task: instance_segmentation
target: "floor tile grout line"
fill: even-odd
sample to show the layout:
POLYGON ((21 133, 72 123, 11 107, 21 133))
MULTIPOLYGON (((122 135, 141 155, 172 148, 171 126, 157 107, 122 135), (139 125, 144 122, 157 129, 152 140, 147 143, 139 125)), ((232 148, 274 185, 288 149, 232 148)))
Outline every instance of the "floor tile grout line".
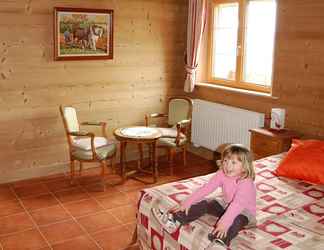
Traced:
MULTIPOLYGON (((71 213, 70 211, 66 209, 63 203, 53 194, 52 194, 58 202, 59 204, 65 211, 66 212, 71 216, 73 221, 81 228, 89 238, 99 249, 103 250, 103 249, 99 244, 89 233, 77 220, 71 213)), ((72 238, 68 240, 74 239, 72 238)), ((67 239, 66 241, 68 241, 67 239)))
POLYGON ((83 198, 79 200, 75 200, 63 202, 58 198, 60 197, 58 197, 53 193, 52 195, 54 196, 56 200, 59 200, 61 204, 71 204, 84 201, 89 199, 90 198, 92 197, 83 198))
POLYGON ((107 212, 114 218, 119 222, 122 224, 120 225, 122 225, 126 224, 122 221, 116 216, 107 209, 106 212, 107 212))
POLYGON ((27 214, 36 228, 36 229, 40 234, 42 238, 43 238, 50 249, 52 249, 52 248, 48 240, 45 236, 41 231, 39 227, 35 221, 31 214, 27 209, 20 198, 18 196, 14 189, 11 187, 10 187, 14 193, 20 204, 24 209, 27 214))
MULTIPOLYGON (((9 199, 13 201, 17 199, 18 198, 22 200, 29 199, 36 197, 45 195, 50 194, 57 196, 55 195, 58 193, 66 192, 73 189, 80 189, 84 192, 88 194, 88 197, 81 200, 84 200, 88 198, 93 197, 88 193, 86 188, 81 185, 77 185, 79 186, 74 186, 69 188, 53 191, 49 189, 48 192, 35 194, 30 195, 21 197, 17 195, 15 195, 16 199, 9 199)), ((63 203, 67 203, 76 202, 80 200, 75 201, 71 200, 73 201, 61 202, 63 203)), ((99 197, 105 197, 103 196, 105 195, 101 196, 99 197)), ((121 192, 123 191, 118 191, 121 192)), ((94 182, 93 184, 95 184, 94 182)))
MULTIPOLYGON (((123 222, 115 216, 110 212, 108 212, 108 209, 103 206, 97 199, 99 197, 90 197, 93 198, 98 205, 107 212, 114 218, 119 222, 121 222, 122 225, 123 222)), ((90 195, 86 189, 85 190, 88 194, 89 195, 91 196, 91 193, 90 195)), ((105 181, 105 185, 107 184, 105 181)), ((116 190, 119 192, 121 191, 116 190)), ((96 231, 95 233, 97 233, 96 231)))
MULTIPOLYGON (((136 223, 137 223, 138 217, 138 209, 136 204, 133 204, 133 200, 132 202, 131 198, 128 198, 131 200, 131 204, 129 205, 131 205, 136 209, 135 222, 136 223)), ((133 237, 134 231, 132 232, 128 231, 132 234, 132 238, 133 237)), ((137 227, 136 229, 137 226, 135 226, 135 230, 137 230, 137 227)), ((137 190, 137 192, 139 192, 142 190, 137 190)), ((125 225, 130 223, 124 223, 125 225)), ((127 195, 126 192, 125 195, 127 195)))
POLYGON ((130 223, 125 223, 123 224, 117 225, 107 228, 103 228, 99 230, 94 232, 93 234, 98 234, 108 230, 111 230, 119 227, 123 227, 127 224, 128 224, 130 223))
MULTIPOLYGON (((119 227, 120 226, 124 227, 127 223, 125 223, 116 216, 110 211, 108 211, 112 209, 107 209, 96 199, 100 197, 91 197, 103 208, 114 218, 119 222, 121 222, 121 225, 118 225, 114 227, 112 227, 108 229, 107 228, 102 230, 100 230, 94 233, 97 234, 103 232, 106 230, 108 230, 119 227)), ((117 190, 119 192, 126 195, 129 201, 131 202, 127 204, 127 205, 131 205, 135 207, 137 211, 137 207, 132 203, 133 202, 131 198, 123 191, 117 190)), ((129 230, 129 234, 130 233, 133 235, 134 232, 130 232, 129 230)), ((138 192, 140 191, 139 189, 138 192)), ((87 190, 86 191, 87 193, 87 190)), ((135 221, 136 223, 136 220, 135 221)))
POLYGON ((10 233, 2 234, 0 237, 8 237, 14 235, 18 233, 21 233, 29 231, 35 229, 34 227, 30 227, 19 231, 12 232, 10 233))
POLYGON ((22 211, 14 213, 8 215, 0 216, 0 219, 5 218, 12 216, 21 214, 25 212, 25 210, 22 211))
POLYGON ((49 192, 44 193, 46 192, 42 193, 41 193, 29 195, 21 197, 17 195, 18 198, 21 199, 26 199, 35 197, 43 195, 49 194, 49 192))
MULTIPOLYGON (((118 206, 120 207, 129 206, 133 206, 137 211, 137 208, 135 204, 134 206, 132 199, 128 197, 126 193, 124 193, 122 190, 121 193, 125 194, 127 197, 129 199, 130 203, 124 205, 118 206)), ((110 213, 113 217, 122 223, 122 225, 126 224, 128 224, 122 221, 109 210, 111 210, 117 208, 115 207, 111 208, 105 210, 110 213)))
POLYGON ((13 184, 10 185, 10 186, 15 193, 19 198, 26 198, 34 196, 37 196, 33 194, 22 195, 24 196, 19 195, 17 191, 16 190, 16 189, 21 188, 27 189, 26 188, 26 187, 34 185, 36 185, 41 184, 46 186, 44 187, 48 190, 43 192, 37 194, 37 195, 41 195, 46 194, 50 191, 49 188, 42 182, 40 181, 35 183, 30 183, 20 186, 16 187, 15 188, 13 184))
MULTIPOLYGON (((11 214, 0 216, 0 219, 12 216, 19 214, 21 214, 25 212, 25 210, 24 206, 22 206, 20 201, 17 199, 15 199, 11 201, 15 201, 18 202, 21 207, 23 208, 23 211, 17 212, 11 214)), ((43 207, 30 210, 31 213, 37 212, 44 209, 51 208, 52 208, 59 205, 60 204, 55 204, 51 205, 47 207, 43 207)), ((86 199, 81 199, 83 200, 72 201, 61 203, 64 204, 69 204, 76 203, 78 202, 88 200, 86 199)), ((29 197, 30 198, 36 197, 39 195, 35 195, 37 196, 29 197)), ((52 195, 52 193, 47 193, 50 194, 52 195)), ((91 196, 90 198, 92 198, 91 196)))
MULTIPOLYGON (((112 213, 108 210, 112 210, 104 207, 104 206, 96 199, 101 197, 95 197, 90 194, 86 188, 85 191, 86 192, 90 195, 92 199, 94 199, 97 204, 102 208, 104 209, 104 211, 108 213, 119 222, 120 222, 120 225, 117 225, 110 228, 105 228, 101 230, 96 231, 94 234, 96 234, 104 231, 107 230, 117 227, 126 225, 128 223, 125 223, 112 213)), ((130 203, 126 205, 133 205, 132 202, 132 201, 123 191, 117 190, 119 193, 124 194, 126 195, 130 202, 130 203)), ((105 186, 107 183, 108 182, 105 182, 105 186)), ((104 197, 103 195, 102 197, 104 197)), ((131 231, 130 233, 132 233, 131 231)))
POLYGON ((42 228, 45 227, 43 228, 50 226, 54 226, 52 225, 58 224, 64 222, 70 221, 72 218, 69 218, 65 219, 54 222, 42 225, 39 225, 40 228, 42 228))

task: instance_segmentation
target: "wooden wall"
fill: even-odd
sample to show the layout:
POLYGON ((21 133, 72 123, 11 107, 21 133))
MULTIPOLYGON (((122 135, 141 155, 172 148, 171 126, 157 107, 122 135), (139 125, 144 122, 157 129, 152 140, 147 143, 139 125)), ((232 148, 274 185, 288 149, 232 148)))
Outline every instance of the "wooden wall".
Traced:
MULTIPOLYGON (((291 129, 296 130, 302 133, 307 137, 324 137, 324 1, 314 0, 278 0, 276 43, 274 62, 273 91, 272 95, 277 98, 261 97, 220 89, 204 87, 197 87, 191 96, 194 98, 199 98, 265 113, 270 113, 271 108, 276 107, 286 108, 286 126, 291 129)), ((204 49, 202 54, 198 76, 200 82, 206 82, 206 55, 207 57, 206 44, 207 40, 205 36, 205 42, 204 49)))
POLYGON ((0 1, 0 160, 0 182, 45 174, 49 171, 56 172, 66 165, 68 158, 67 144, 58 108, 60 104, 72 104, 77 108, 80 120, 99 120, 108 121, 110 137, 114 128, 127 125, 144 125, 144 114, 150 112, 161 112, 165 110, 167 97, 180 92, 184 81, 183 58, 185 47, 187 15, 187 0, 72 0, 59 1, 55 0, 12 0, 10 1, 0 1), (53 6, 70 7, 105 8, 114 10, 114 60, 61 62, 53 61, 53 6))

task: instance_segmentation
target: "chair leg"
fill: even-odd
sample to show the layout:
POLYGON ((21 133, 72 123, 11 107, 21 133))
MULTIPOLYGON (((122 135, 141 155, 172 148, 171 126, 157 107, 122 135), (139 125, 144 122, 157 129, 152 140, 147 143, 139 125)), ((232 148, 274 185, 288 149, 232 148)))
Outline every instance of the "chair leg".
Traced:
POLYGON ((74 184, 75 167, 75 160, 71 160, 70 163, 70 179, 71 177, 70 182, 72 184, 74 184))
POLYGON ((174 173, 174 159, 176 151, 176 150, 172 148, 170 149, 169 150, 169 163, 170 171, 170 175, 173 175, 174 173))
POLYGON ((187 159, 186 161, 187 155, 186 157, 187 153, 186 147, 185 145, 182 149, 183 153, 183 165, 186 166, 187 164, 187 159))
POLYGON ((105 179, 104 181, 105 174, 105 170, 107 167, 107 161, 105 160, 104 159, 101 163, 102 169, 101 174, 103 189, 104 192, 106 190, 105 179))

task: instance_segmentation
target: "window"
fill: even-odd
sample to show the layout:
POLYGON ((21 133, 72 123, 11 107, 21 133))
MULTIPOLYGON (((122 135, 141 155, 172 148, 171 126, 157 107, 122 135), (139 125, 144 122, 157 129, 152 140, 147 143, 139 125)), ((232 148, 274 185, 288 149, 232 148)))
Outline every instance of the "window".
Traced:
POLYGON ((273 63, 274 43, 276 16, 276 0, 216 0, 213 2, 210 47, 209 80, 215 83, 240 88, 265 92, 270 92, 272 79, 272 69, 273 63))

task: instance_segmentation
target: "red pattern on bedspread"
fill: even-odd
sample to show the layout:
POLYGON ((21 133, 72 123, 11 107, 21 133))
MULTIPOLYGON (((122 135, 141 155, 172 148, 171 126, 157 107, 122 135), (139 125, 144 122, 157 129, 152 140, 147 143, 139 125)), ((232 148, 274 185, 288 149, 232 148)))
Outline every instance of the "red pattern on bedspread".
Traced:
MULTIPOLYGON (((287 250, 298 249, 324 249, 324 185, 314 185, 300 181, 274 176, 274 171, 284 154, 280 154, 259 160, 255 162, 256 171, 257 203, 257 227, 243 230, 239 234, 232 242, 231 249, 247 250, 272 249, 283 249, 287 250)), ((139 204, 139 209, 137 217, 137 229, 140 248, 144 250, 152 249, 157 250, 204 250, 210 243, 207 237, 216 221, 216 217, 206 215, 188 225, 181 228, 171 235, 163 229, 152 213, 152 208, 168 209, 187 197, 191 192, 205 183, 213 175, 206 175, 163 185, 143 190, 139 204)), ((225 249, 217 244, 207 249, 225 249)), ((217 199, 220 190, 219 190, 209 196, 217 199)))

